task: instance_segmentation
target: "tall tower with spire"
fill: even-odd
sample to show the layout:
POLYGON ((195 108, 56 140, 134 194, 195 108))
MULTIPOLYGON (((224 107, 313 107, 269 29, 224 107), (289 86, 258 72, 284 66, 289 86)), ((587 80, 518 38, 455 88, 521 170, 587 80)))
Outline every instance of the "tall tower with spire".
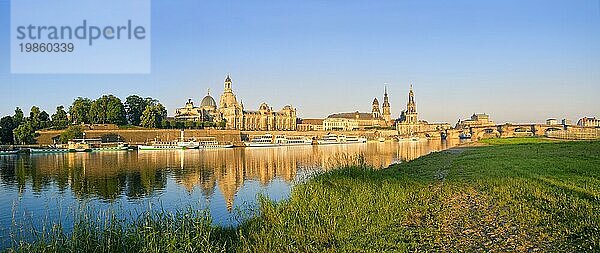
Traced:
POLYGON ((405 115, 406 119, 406 123, 411 124, 416 124, 418 123, 418 119, 417 115, 418 115, 416 107, 416 103, 414 98, 413 85, 411 81, 409 95, 407 106, 407 109, 405 115))
POLYGON ((232 92, 232 90, 231 86, 232 82, 229 74, 228 74, 224 82, 225 87, 224 88, 224 92, 232 92))
POLYGON ((384 119, 388 124, 391 120, 391 116, 390 105, 388 96, 387 91, 387 84, 384 88, 384 100, 382 110, 383 108, 383 112, 382 114, 384 119))

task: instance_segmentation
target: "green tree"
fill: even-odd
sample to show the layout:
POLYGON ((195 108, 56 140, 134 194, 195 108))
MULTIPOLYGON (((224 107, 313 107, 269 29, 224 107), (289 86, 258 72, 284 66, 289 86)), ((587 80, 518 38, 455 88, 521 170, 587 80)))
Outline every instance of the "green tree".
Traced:
POLYGON ((125 107, 119 98, 112 95, 103 95, 103 96, 92 102, 90 109, 90 118, 92 123, 101 124, 113 124, 122 125, 126 124, 126 116, 125 107))
POLYGON ((166 119, 166 110, 162 104, 158 103, 154 105, 149 105, 147 106, 142 114, 141 119, 141 126, 148 128, 156 128, 160 126, 162 126, 162 122, 166 119))
POLYGON ((56 113, 52 115, 52 126, 57 129, 63 129, 67 127, 68 123, 68 119, 66 111, 64 110, 64 106, 61 105, 56 108, 56 113))
POLYGON ((40 110, 40 108, 36 106, 32 106, 31 110, 30 111, 29 120, 32 128, 35 130, 43 129, 49 125, 50 117, 47 112, 40 110))
POLYGON ((26 120, 13 131, 14 137, 17 144, 31 144, 35 143, 35 139, 36 135, 34 127, 31 125, 33 124, 30 120, 26 120))
POLYGON ((90 99, 81 97, 77 97, 73 102, 69 109, 69 113, 71 117, 71 122, 75 124, 79 124, 90 123, 89 114, 92 102, 90 99))
POLYGON ((171 128, 170 123, 171 122, 165 119, 164 118, 161 122, 161 128, 166 129, 167 129, 171 128))
POLYGON ((143 113, 142 112, 141 121, 141 125, 142 127, 151 128, 155 128, 157 127, 158 117, 155 108, 152 106, 147 106, 143 113))
POLYGON ((13 117, 9 116, 6 116, 0 119, 0 144, 13 144, 14 140, 13 130, 18 126, 16 125, 15 125, 13 117))
POLYGON ((74 126, 70 126, 62 133, 61 134, 59 139, 61 142, 62 143, 67 143, 69 140, 77 138, 82 138, 83 136, 83 131, 81 127, 77 125, 72 125, 74 126))
POLYGON ((129 123, 129 124, 139 126, 141 122, 141 117, 143 112, 148 104, 147 105, 147 100, 137 95, 131 95, 126 98, 125 104, 126 114, 126 116, 129 123))
POLYGON ((16 107, 14 116, 13 117, 13 121, 15 125, 16 126, 20 125, 24 120, 24 114, 22 110, 18 107, 16 107))
POLYGON ((160 116, 161 120, 167 118, 167 111, 165 107, 160 103, 159 102, 155 102, 156 109, 160 116))

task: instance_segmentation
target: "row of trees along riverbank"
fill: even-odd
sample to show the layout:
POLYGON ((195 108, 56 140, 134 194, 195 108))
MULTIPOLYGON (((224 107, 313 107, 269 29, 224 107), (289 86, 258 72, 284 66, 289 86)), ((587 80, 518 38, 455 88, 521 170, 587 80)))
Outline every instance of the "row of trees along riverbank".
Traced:
MULTIPOLYGON (((44 129, 53 129, 58 130, 70 128, 59 138, 63 141, 82 136, 82 130, 78 125, 87 124, 115 124, 121 126, 127 125, 153 128, 179 126, 179 124, 166 121, 167 111, 163 105, 156 99, 149 97, 144 98, 137 95, 129 95, 124 102, 118 97, 111 95, 104 95, 94 100, 82 97, 76 98, 66 111, 63 105, 57 106, 55 114, 50 115, 45 111, 36 106, 32 107, 27 118, 21 108, 17 107, 13 115, 4 116, 0 120, 0 144, 4 145, 19 144, 35 144, 36 131, 44 129)), ((181 122, 181 128, 186 127, 185 123, 181 122)))

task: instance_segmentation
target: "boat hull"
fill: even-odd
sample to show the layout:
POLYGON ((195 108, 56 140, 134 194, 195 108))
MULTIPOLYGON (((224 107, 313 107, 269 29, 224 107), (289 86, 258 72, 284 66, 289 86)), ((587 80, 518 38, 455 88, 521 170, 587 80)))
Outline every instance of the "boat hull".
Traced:
POLYGON ((0 151, 0 155, 14 155, 18 154, 19 150, 12 150, 8 151, 0 151))
POLYGON ((176 146, 152 146, 140 145, 139 147, 138 145, 138 150, 181 150, 185 149, 184 147, 176 146))
POLYGON ((126 151, 130 148, 126 147, 113 147, 109 148, 94 148, 91 150, 95 152, 98 151, 126 151))
POLYGON ((231 144, 227 144, 229 145, 216 145, 204 146, 200 146, 200 149, 216 149, 231 148, 235 146, 231 144))
POLYGON ((275 147, 280 146, 279 144, 271 143, 258 143, 248 142, 244 142, 245 146, 248 147, 275 147))
POLYGON ((71 152, 67 149, 30 149, 30 153, 35 154, 40 154, 57 153, 64 153, 71 152))

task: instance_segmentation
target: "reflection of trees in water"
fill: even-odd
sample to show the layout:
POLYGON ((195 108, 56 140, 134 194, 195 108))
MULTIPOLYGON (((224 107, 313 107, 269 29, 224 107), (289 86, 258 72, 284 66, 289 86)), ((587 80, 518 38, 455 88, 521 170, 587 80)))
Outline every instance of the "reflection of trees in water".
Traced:
POLYGON ((22 192, 28 185, 35 192, 41 192, 54 184, 60 191, 71 190, 77 198, 87 198, 96 196, 102 199, 111 200, 123 195, 129 198, 142 198, 158 190, 166 188, 168 177, 191 192, 198 186, 205 198, 212 198, 216 187, 225 200, 229 209, 233 206, 234 197, 246 180, 258 181, 262 186, 268 186, 276 177, 289 183, 297 178, 299 168, 303 170, 316 169, 329 169, 357 163, 363 163, 379 168, 400 160, 409 161, 430 152, 456 145, 456 143, 421 141, 423 142, 392 142, 342 145, 285 147, 273 148, 241 148, 213 150, 158 151, 77 153, 22 156, 9 156, 0 158, 0 180, 6 185, 14 185, 22 192))

